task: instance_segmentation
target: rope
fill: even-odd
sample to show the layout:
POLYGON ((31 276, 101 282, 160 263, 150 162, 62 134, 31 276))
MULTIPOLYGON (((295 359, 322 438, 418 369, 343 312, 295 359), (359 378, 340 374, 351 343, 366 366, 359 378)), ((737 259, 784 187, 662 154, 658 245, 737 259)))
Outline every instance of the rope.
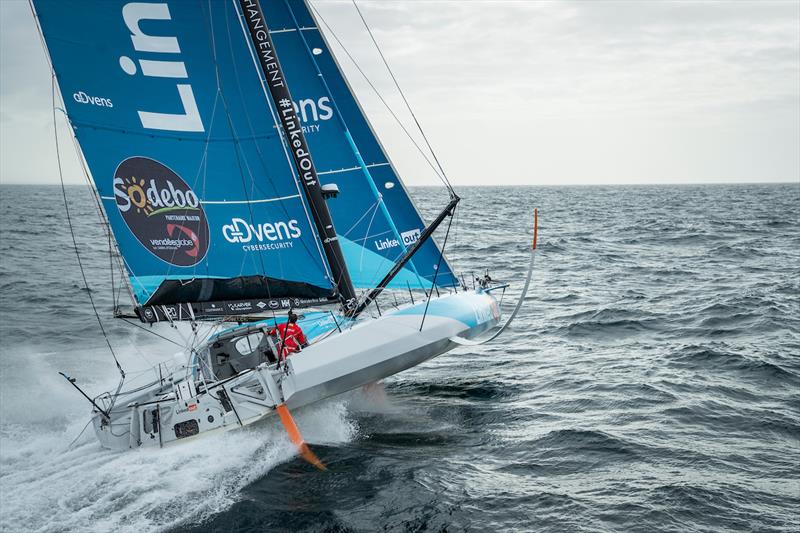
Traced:
MULTIPOLYGON (((312 232, 318 232, 310 210, 317 216, 314 206, 305 200, 305 195, 300 186, 300 177, 296 170, 290 154, 288 145, 277 114, 277 108, 273 109, 273 104, 263 79, 262 88, 269 111, 273 121, 273 126, 280 141, 287 164, 292 177, 310 228, 312 232)), ((239 12, 237 7, 235 14, 238 20, 256 72, 260 72, 260 67, 256 56, 256 52, 252 46, 244 18, 244 14, 239 12)), ((270 185, 277 196, 279 196, 278 189, 270 177, 270 165, 268 165, 259 143, 254 144, 259 161, 270 185)), ((320 239, 314 239, 314 243, 326 273, 332 284, 338 284, 338 280, 334 280, 324 252, 320 244, 320 239)), ((255 130, 250 119, 250 115, 246 113, 247 127, 255 140, 255 130)), ((226 24, 229 49, 233 49, 233 42, 229 25, 226 24)), ((310 258, 314 257, 305 239, 300 239, 301 243, 308 253, 310 258)), ((236 85, 240 98, 244 101, 240 83, 236 85)), ((284 204, 280 203, 281 208, 289 219, 289 213, 284 204)), ((234 72, 238 74, 236 62, 232 61, 234 72)), ((252 185, 262 192, 253 179, 251 174, 252 185)))
POLYGON ((186 347, 182 344, 177 342, 150 329, 146 328, 141 325, 129 320, 125 318, 121 318, 122 320, 130 325, 137 327, 162 339, 172 343, 182 348, 186 347))
POLYGON ((450 231, 453 220, 453 214, 451 213, 449 222, 442 248, 440 252, 440 256, 438 260, 436 270, 433 277, 431 293, 427 300, 419 331, 423 331, 422 330, 424 323, 428 310, 429 305, 432 298, 433 291, 436 289, 436 282, 438 274, 444 254, 444 250, 446 246, 450 231))
POLYGON ((103 336, 123 380, 125 377, 125 373, 122 368, 111 344, 94 301, 86 276, 82 261, 80 255, 72 221, 65 187, 58 139, 56 113, 56 77, 54 71, 51 78, 51 90, 52 112, 56 153, 62 194, 69 228, 76 256, 85 288, 95 316, 103 336))
POLYGON ((455 193, 439 160, 413 110, 410 105, 383 53, 372 32, 355 0, 351 0, 374 45, 393 81, 407 108, 426 144, 439 169, 449 191, 452 197, 455 193))
POLYGON ((67 447, 65 451, 70 451, 75 444, 81 437, 89 426, 92 423, 93 419, 90 419, 80 432, 72 441, 67 447))
POLYGON ((384 106, 407 137, 443 184, 447 185, 439 171, 431 161, 386 100, 349 51, 344 45, 335 32, 325 19, 313 4, 309 4, 315 15, 320 20, 337 43, 341 48, 384 106))

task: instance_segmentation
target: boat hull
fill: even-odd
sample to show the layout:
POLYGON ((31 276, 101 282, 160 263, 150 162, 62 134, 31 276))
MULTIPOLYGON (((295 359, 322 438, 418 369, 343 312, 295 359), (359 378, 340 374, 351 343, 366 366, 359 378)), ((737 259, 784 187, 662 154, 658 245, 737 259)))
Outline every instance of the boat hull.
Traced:
POLYGON ((284 367, 262 365, 244 372, 222 384, 212 386, 200 393, 190 398, 177 398, 157 403, 134 401, 112 411, 110 421, 103 421, 98 414, 95 418, 95 431, 102 445, 114 449, 125 449, 141 446, 162 446, 212 432, 229 430, 254 423, 273 414, 276 405, 284 403, 290 408, 298 408, 357 388, 403 371, 459 346, 451 337, 471 338, 495 326, 500 318, 499 308, 491 295, 479 291, 448 295, 431 300, 426 313, 426 302, 394 310, 376 318, 358 321, 338 331, 331 331, 326 338, 289 357, 284 367))

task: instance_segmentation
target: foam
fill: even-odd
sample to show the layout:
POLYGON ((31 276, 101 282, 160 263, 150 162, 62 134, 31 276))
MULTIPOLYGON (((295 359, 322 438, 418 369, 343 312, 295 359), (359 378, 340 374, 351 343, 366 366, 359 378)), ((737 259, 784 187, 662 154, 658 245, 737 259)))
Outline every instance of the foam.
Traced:
MULTIPOLYGON (((183 523, 195 523, 227 509, 238 500, 242 488, 265 475, 277 465, 292 458, 296 452, 283 430, 273 421, 253 427, 205 436, 162 449, 139 449, 119 453, 102 449, 94 438, 93 430, 90 426, 70 450, 68 446, 88 421, 88 404, 43 362, 42 354, 30 354, 25 382, 17 384, 19 391, 26 387, 27 393, 8 404, 3 401, 0 434, 0 530, 50 532, 73 531, 102 532, 113 531, 123 533, 167 529, 183 523)), ((293 413, 308 443, 340 443, 350 441, 356 434, 356 426, 349 420, 345 400, 330 400, 293 413)), ((105 378, 107 387, 115 384, 114 367, 105 378)))

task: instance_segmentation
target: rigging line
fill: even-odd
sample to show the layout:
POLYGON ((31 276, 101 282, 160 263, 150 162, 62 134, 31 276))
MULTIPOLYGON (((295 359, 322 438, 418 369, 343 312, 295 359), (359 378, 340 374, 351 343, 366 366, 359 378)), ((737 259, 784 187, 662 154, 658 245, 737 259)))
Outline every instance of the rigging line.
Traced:
POLYGON ((309 3, 310 6, 316 15, 324 25, 328 31, 350 60, 367 83, 402 130, 442 183, 447 186, 439 171, 431 161, 408 130, 392 108, 384 98, 380 92, 363 70, 359 64, 342 42, 334 31, 314 5, 309 3))
MULTIPOLYGON (((214 24, 212 15, 211 0, 207 1, 209 26, 207 30, 209 34, 213 62, 214 66, 217 89, 221 99, 225 116, 234 141, 234 149, 236 156, 236 160, 242 184, 242 189, 246 200, 248 200, 247 206, 251 224, 256 224, 252 207, 250 203, 250 195, 248 194, 244 171, 246 166, 247 173, 250 177, 251 187, 251 191, 253 186, 254 178, 245 159, 244 166, 242 166, 242 159, 245 155, 240 151, 242 150, 230 114, 230 110, 222 88, 216 48, 216 40, 214 34, 214 24)), ((257 254, 263 276, 261 282, 266 290, 268 297, 271 297, 271 291, 269 287, 269 283, 266 281, 267 273, 262 251, 258 249, 257 254)), ((242 274, 244 267, 244 258, 243 260, 240 275, 242 274)))
POLYGON ((92 422, 94 418, 90 418, 89 420, 80 432, 71 442, 67 447, 65 451, 70 451, 75 444, 81 437, 92 422))
MULTIPOLYGON (((436 176, 445 186, 451 199, 457 196, 447 180, 442 177, 413 137, 408 131, 403 123, 392 109, 352 55, 350 53, 324 18, 312 3, 308 0, 307 4, 314 13, 319 19, 331 34, 364 79, 370 86, 375 93, 414 146, 433 171, 436 176)), ((408 196, 411 203, 420 218, 420 222, 424 224, 420 214, 419 210, 409 192, 400 181, 400 185, 408 196)), ((410 265, 418 279, 420 276, 413 260, 410 265)), ((327 47, 327 42, 322 32, 318 30, 319 34, 323 41, 327 47)), ((389 161, 384 149, 381 147, 388 162, 389 161)), ((316 62, 312 55, 312 61, 316 62)), ((392 168, 396 175, 396 170, 392 167, 392 168)), ((301 36, 304 41, 305 43, 305 38, 301 36)), ((399 181, 399 174, 397 178, 399 181)))
MULTIPOLYGON (((364 240, 365 242, 369 234, 370 230, 376 216, 379 210, 376 204, 376 209, 374 210, 367 227, 365 232, 365 236, 364 240)), ((364 254, 366 250, 366 246, 362 246, 359 263, 359 270, 363 270, 363 260, 364 254)), ((377 200, 377 204, 380 204, 382 201, 382 197, 379 196, 377 200)))
MULTIPOLYGON (((208 128, 208 133, 205 138, 203 145, 203 152, 199 160, 196 174, 192 186, 196 188, 201 171, 203 172, 203 195, 205 195, 205 191, 207 171, 207 157, 217 106, 220 96, 219 76, 217 72, 217 90, 212 108, 211 119, 208 128)), ((175 256, 179 251, 176 247, 172 252, 167 269, 167 277, 171 274, 175 256)), ((196 279, 197 269, 197 264, 192 266, 192 278, 186 283, 191 283, 196 279)), ((205 265, 206 275, 208 274, 208 261, 207 256, 204 260, 205 265)), ((202 224, 198 226, 198 234, 202 237, 202 224)), ((209 12, 209 22, 213 25, 209 12)), ((215 64, 216 66, 216 57, 214 57, 215 64)))
MULTIPOLYGON (((279 123, 278 118, 272 108, 271 101, 261 76, 258 63, 248 38, 243 19, 239 14, 237 4, 233 2, 235 15, 238 20, 243 33, 245 42, 264 94, 266 103, 271 115, 276 132, 275 133, 278 137, 302 207, 312 233, 316 230, 300 187, 279 123)), ((278 189, 273 180, 269 178, 268 166, 262 153, 260 144, 256 141, 254 144, 259 161, 270 185, 277 196, 279 196, 278 189)), ((320 245, 320 239, 313 239, 316 248, 329 280, 333 283, 333 277, 323 251, 320 245)), ((226 25, 228 41, 228 47, 233 60, 233 44, 230 25, 226 25)), ((251 134, 255 136, 255 132, 249 114, 245 114, 247 126, 251 134)), ((305 239, 301 239, 301 243, 309 256, 313 258, 313 254, 305 239)), ((241 100, 244 101, 241 84, 237 82, 236 86, 241 100)), ((239 79, 236 61, 232 61, 236 81, 239 79)), ((288 210, 283 203, 279 204, 285 215, 289 218, 288 210)), ((226 16, 228 8, 226 2, 226 16)))
MULTIPOLYGON (((389 225, 395 235, 401 250, 405 250, 405 246, 401 235, 388 209, 382 200, 382 196, 377 187, 371 175, 365 162, 362 157, 348 126, 325 77, 313 53, 312 49, 303 33, 299 32, 300 37, 303 43, 310 60, 316 70, 322 85, 329 97, 336 116, 343 130, 345 137, 353 152, 356 162, 360 166, 368 184, 374 195, 379 202, 379 206, 389 225)), ((296 27, 300 27, 293 10, 289 4, 288 0, 283 1, 296 27)), ((410 265, 411 269, 421 283, 420 276, 413 261, 410 265)), ((320 32, 320 37, 324 39, 320 32)))
POLYGON ((342 234, 346 238, 355 228, 373 209, 377 210, 379 206, 380 199, 378 199, 370 208, 365 211, 362 215, 347 231, 342 234))
POLYGON ((56 112, 56 76, 53 70, 51 80, 51 89, 52 113, 56 153, 59 175, 67 220, 79 267, 86 292, 105 341, 120 373, 122 380, 125 378, 125 374, 118 360, 104 327, 89 286, 80 255, 77 241, 72 222, 63 174, 58 138, 56 112))
POLYGON ((450 218, 440 254, 433 280, 430 294, 427 300, 419 331, 422 331, 425 320, 433 293, 436 288, 436 281, 441 265, 445 249, 453 220, 453 213, 451 213, 450 218))
MULTIPOLYGON (((202 172, 202 190, 203 198, 206 197, 208 169, 208 153, 210 142, 211 132, 212 132, 220 97, 218 90, 215 96, 209 126, 209 132, 206 138, 203 152, 193 184, 196 188, 197 182, 200 178, 202 172)), ((209 262, 207 254, 204 259, 205 275, 209 277, 209 262)), ((193 282, 197 273, 198 266, 196 263, 192 268, 193 276, 191 281, 193 282)), ((211 231, 209 226, 209 240, 211 231)), ((203 227, 200 224, 198 231, 203 227)))
POLYGON ((351 0, 354 6, 380 56, 405 104, 437 165, 442 174, 451 195, 455 194, 452 186, 449 181, 443 168, 423 129, 411 107, 395 76, 362 13, 355 0, 351 0))
POLYGON ((109 253, 112 289, 112 299, 114 303, 114 308, 118 307, 119 299, 119 294, 121 294, 122 286, 126 284, 124 280, 124 269, 117 254, 117 265, 120 270, 122 280, 119 293, 115 294, 114 289, 114 274, 113 255, 112 248, 114 244, 111 227, 102 205, 101 198, 98 192, 93 185, 85 159, 75 136, 73 123, 65 111, 62 110, 72 132, 71 139, 81 167, 82 172, 88 188, 94 200, 96 210, 107 237, 109 245, 109 253))

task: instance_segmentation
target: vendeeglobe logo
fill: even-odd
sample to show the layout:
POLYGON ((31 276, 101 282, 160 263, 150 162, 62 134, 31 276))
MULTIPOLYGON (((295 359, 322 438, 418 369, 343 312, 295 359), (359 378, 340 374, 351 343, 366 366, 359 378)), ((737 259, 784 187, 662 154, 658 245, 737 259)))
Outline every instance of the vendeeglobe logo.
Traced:
POLYGON ((209 229, 206 215, 196 194, 176 173, 161 163, 152 159, 137 156, 126 159, 117 167, 113 181, 116 204, 123 219, 137 240, 150 252, 170 264, 183 267, 196 265, 205 257, 209 247, 209 229))

